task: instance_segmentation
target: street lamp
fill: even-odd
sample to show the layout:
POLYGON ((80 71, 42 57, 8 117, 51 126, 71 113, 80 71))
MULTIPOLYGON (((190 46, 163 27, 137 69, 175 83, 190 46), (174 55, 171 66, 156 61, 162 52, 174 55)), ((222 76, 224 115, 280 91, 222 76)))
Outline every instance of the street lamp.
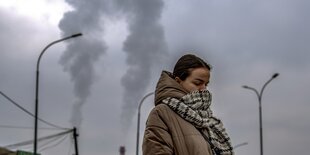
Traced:
POLYGON ((259 104, 259 121, 260 131, 259 129, 260 133, 260 154, 263 155, 263 139, 262 122, 262 106, 261 104, 263 91, 267 85, 268 84, 274 79, 278 76, 279 76, 279 73, 275 73, 263 86, 260 92, 260 93, 255 89, 246 85, 242 86, 243 88, 251 90, 255 92, 258 98, 259 104))
POLYGON ((81 33, 77 33, 67 37, 57 40, 53 42, 52 42, 46 46, 40 54, 37 61, 36 72, 36 85, 35 102, 35 115, 34 132, 34 155, 37 155, 37 142, 38 124, 38 104, 39 86, 39 67, 41 58, 45 51, 51 46, 62 41, 64 41, 73 38, 78 37, 83 35, 81 33))
POLYGON ((244 142, 239 144, 238 144, 233 147, 235 150, 237 148, 248 144, 248 142, 244 142))
POLYGON ((146 94, 142 99, 139 104, 138 110, 137 125, 137 134, 136 149, 136 155, 140 154, 139 153, 139 148, 138 150, 139 146, 139 135, 140 121, 140 112, 143 101, 148 97, 154 94, 154 92, 149 92, 151 93, 146 94))

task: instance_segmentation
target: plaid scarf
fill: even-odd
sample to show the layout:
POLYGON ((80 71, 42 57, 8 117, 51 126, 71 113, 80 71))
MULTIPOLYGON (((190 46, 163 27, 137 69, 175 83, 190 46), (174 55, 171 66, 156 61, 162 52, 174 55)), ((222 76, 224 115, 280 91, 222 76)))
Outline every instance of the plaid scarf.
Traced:
POLYGON ((195 126, 201 133, 207 142, 210 144, 213 155, 232 155, 234 154, 232 145, 231 144, 230 139, 223 126, 221 120, 214 117, 210 108, 212 97, 211 93, 207 90, 202 91, 195 91, 184 96, 180 99, 169 97, 163 100, 163 103, 167 104, 168 106, 180 116, 195 126))

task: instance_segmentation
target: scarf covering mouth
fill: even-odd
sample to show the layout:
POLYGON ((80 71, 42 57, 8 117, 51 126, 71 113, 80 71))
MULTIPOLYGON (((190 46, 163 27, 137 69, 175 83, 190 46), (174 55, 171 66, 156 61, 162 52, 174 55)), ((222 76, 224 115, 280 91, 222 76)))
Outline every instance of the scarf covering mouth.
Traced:
POLYGON ((223 126, 223 124, 220 119, 214 117, 212 112, 210 108, 212 97, 211 93, 207 89, 202 91, 194 91, 185 95, 182 98, 178 99, 171 97, 166 98, 162 102, 167 105, 175 112, 184 119, 192 124, 200 131, 204 138, 210 145, 212 151, 214 155, 232 155, 234 154, 232 145, 231 144, 230 139, 223 126))

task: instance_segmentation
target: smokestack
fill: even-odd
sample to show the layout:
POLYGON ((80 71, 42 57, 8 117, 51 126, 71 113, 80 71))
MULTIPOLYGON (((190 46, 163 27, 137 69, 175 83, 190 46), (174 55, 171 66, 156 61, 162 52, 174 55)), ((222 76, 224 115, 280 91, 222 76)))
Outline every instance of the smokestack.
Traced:
POLYGON ((120 155, 125 155, 125 146, 120 146, 119 153, 120 151, 120 155))

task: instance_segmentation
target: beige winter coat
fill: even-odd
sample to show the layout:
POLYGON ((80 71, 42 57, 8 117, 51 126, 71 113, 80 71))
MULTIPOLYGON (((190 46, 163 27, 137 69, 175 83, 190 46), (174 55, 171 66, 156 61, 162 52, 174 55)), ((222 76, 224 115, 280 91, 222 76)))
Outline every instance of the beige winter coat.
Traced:
POLYGON ((150 113, 147 121, 144 136, 142 148, 143 152, 143 155, 212 155, 210 146, 209 145, 198 130, 190 123, 185 120, 172 110, 166 105, 161 103, 162 100, 168 97, 180 98, 189 92, 185 90, 174 80, 169 72, 163 71, 157 85, 155 93, 155 106, 150 113))

